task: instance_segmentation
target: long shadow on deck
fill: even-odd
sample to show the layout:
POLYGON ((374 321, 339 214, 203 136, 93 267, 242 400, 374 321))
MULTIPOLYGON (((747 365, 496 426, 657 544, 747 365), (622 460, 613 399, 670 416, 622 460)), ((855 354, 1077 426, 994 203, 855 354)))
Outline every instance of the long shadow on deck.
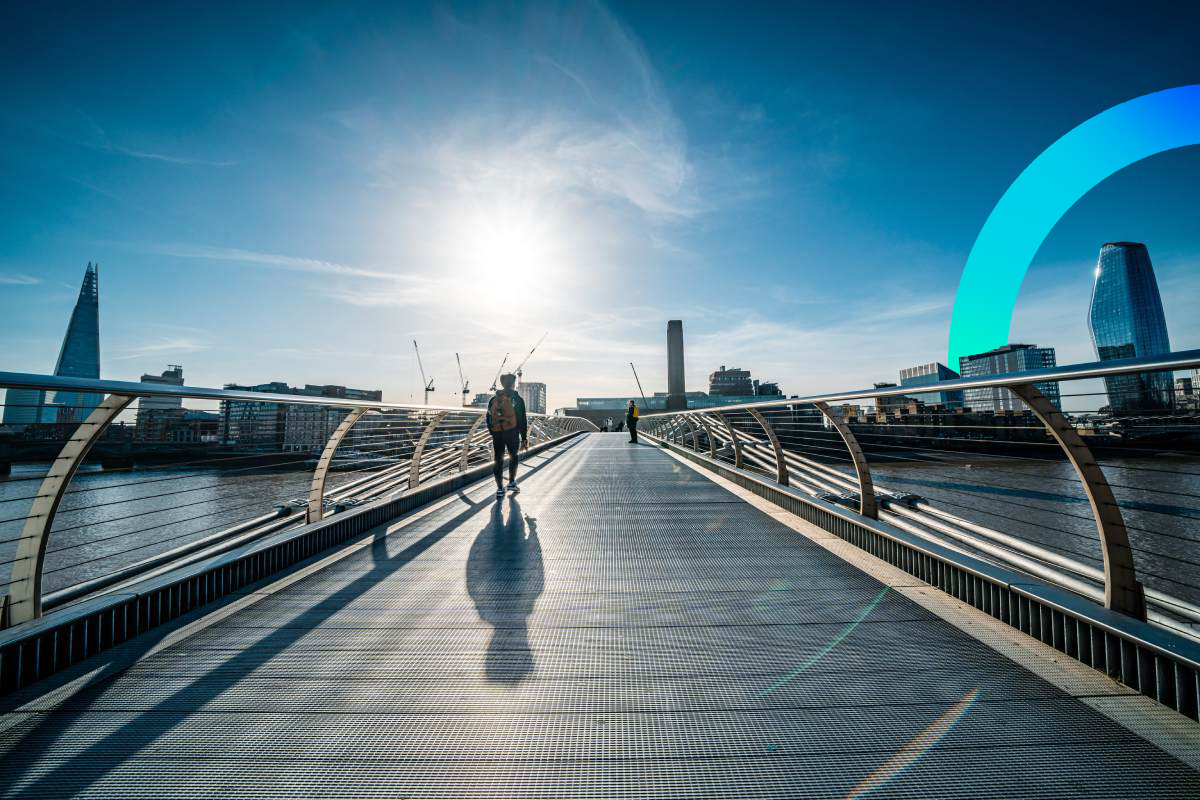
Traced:
POLYGON ((540 544, 537 537, 536 520, 523 516, 518 501, 512 495, 507 500, 508 518, 504 518, 505 501, 496 500, 488 524, 477 535, 472 545, 466 567, 466 586, 481 619, 493 626, 485 661, 485 675, 490 681, 512 685, 521 682, 534 671, 534 656, 529 642, 527 621, 544 587, 544 573, 540 544))
MULTIPOLYGON (((234 686, 243 676, 270 660, 276 652, 296 642, 339 611, 338 607, 320 608, 325 599, 318 599, 310 607, 297 612, 290 620, 180 689, 150 710, 142 712, 64 763, 17 791, 6 792, 5 797, 41 798, 73 796, 81 793, 121 763, 124 757, 112 756, 112 752, 136 753, 169 731, 192 711, 176 711, 173 706, 189 699, 193 710, 234 686), (222 672, 222 667, 247 652, 256 652, 260 657, 246 660, 241 670, 230 669, 222 672), (197 700, 193 693, 203 687, 204 697, 197 700)), ((335 591, 348 602, 364 593, 390 574, 411 562, 454 530, 494 499, 471 503, 464 490, 457 494, 469 505, 465 510, 391 556, 387 555, 388 523, 378 528, 371 547, 375 568, 335 591)), ((42 742, 39 746, 13 749, 5 768, 14 769, 17 756, 20 760, 21 773, 9 773, 12 785, 18 783, 25 772, 37 767, 40 758, 109 685, 123 674, 123 670, 81 689, 80 694, 90 695, 87 706, 80 709, 50 712, 26 734, 26 739, 42 742)), ((578 437, 547 453, 545 462, 527 470, 526 477, 548 466, 583 439, 578 437)))

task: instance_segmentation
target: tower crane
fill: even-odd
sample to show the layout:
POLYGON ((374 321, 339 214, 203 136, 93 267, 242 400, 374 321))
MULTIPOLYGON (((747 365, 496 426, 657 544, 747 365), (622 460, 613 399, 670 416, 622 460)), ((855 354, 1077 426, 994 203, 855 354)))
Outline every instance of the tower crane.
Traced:
POLYGON ((516 368, 514 371, 519 383, 523 373, 522 371, 525 364, 544 340, 548 334, 547 330, 542 336, 516 368))
POLYGON ((509 353, 505 353, 504 357, 495 377, 492 382, 490 389, 493 393, 495 392, 499 378, 503 371, 503 369, 509 357, 509 353))
POLYGON ((428 406, 429 395, 435 391, 433 378, 426 379, 419 351, 419 346, 414 338, 413 343, 424 388, 424 404, 428 406))
POLYGON ((469 393, 469 381, 464 379, 461 364, 461 359, 459 353, 456 352, 456 359, 460 380, 462 400, 463 407, 466 407, 469 393))
POLYGON ((638 386, 640 394, 643 400, 643 408, 648 409, 648 403, 644 394, 644 392, 635 368, 633 362, 630 362, 630 366, 638 386))

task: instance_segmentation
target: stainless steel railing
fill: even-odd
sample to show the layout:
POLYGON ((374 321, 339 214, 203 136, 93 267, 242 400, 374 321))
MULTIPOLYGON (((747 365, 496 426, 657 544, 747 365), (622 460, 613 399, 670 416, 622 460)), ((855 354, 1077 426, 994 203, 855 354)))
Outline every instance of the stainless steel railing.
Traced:
POLYGON ((1200 367, 1200 350, 1157 356, 962 379, 920 386, 883 387, 676 412, 644 414, 642 427, 648 435, 763 474, 804 494, 833 501, 943 546, 1039 577, 1125 614, 1200 638, 1200 460, 1200 397, 1172 396, 1167 406, 1107 414, 1101 404, 1114 401, 1107 390, 1086 383, 1061 396, 1078 410, 1064 413, 1038 388, 1109 377, 1200 367), (908 403, 904 396, 1000 387, 1020 400, 1018 411, 990 415, 908 403))
MULTIPOLYGON (((484 409, 358 401, 338 398, 99 380, 0 372, 0 387, 97 395, 101 402, 77 423, 10 426, 7 448, 42 453, 50 467, 21 467, 0 480, 0 627, 32 620, 51 608, 216 555, 272 533, 318 520, 361 503, 409 492, 430 480, 492 460, 484 409), (159 441, 166 424, 185 420, 185 403, 221 404, 221 428, 206 441, 159 441), (79 473, 87 458, 111 443, 120 470, 79 473), (179 403, 176 411, 142 408, 135 417, 132 405, 141 398, 169 398, 179 403), (164 449, 173 453, 163 466, 136 464, 139 453, 161 458, 164 449)), ((596 427, 585 419, 529 414, 529 439, 533 446, 596 427)))

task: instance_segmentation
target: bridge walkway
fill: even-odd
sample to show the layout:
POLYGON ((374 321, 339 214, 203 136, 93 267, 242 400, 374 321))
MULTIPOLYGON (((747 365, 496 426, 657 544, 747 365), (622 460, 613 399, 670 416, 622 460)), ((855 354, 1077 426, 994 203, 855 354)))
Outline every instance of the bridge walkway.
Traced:
POLYGON ((534 459, 520 494, 496 503, 490 482, 450 497, 303 572, 250 594, 110 677, 31 699, 0 718, 0 794, 6 797, 617 797, 1199 797, 1200 775, 1156 747, 651 445, 631 446, 622 434, 590 434, 534 459))

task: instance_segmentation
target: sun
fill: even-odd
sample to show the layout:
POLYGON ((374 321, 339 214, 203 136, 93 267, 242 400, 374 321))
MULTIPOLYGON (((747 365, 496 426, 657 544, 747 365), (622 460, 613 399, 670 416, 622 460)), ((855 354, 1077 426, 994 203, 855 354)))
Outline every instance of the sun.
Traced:
POLYGON ((459 217, 448 233, 452 240, 448 246, 452 271, 459 280, 467 297, 490 307, 501 306, 543 295, 545 287, 566 269, 564 261, 565 249, 551 217, 536 213, 533 208, 516 204, 497 204, 472 209, 459 217))

